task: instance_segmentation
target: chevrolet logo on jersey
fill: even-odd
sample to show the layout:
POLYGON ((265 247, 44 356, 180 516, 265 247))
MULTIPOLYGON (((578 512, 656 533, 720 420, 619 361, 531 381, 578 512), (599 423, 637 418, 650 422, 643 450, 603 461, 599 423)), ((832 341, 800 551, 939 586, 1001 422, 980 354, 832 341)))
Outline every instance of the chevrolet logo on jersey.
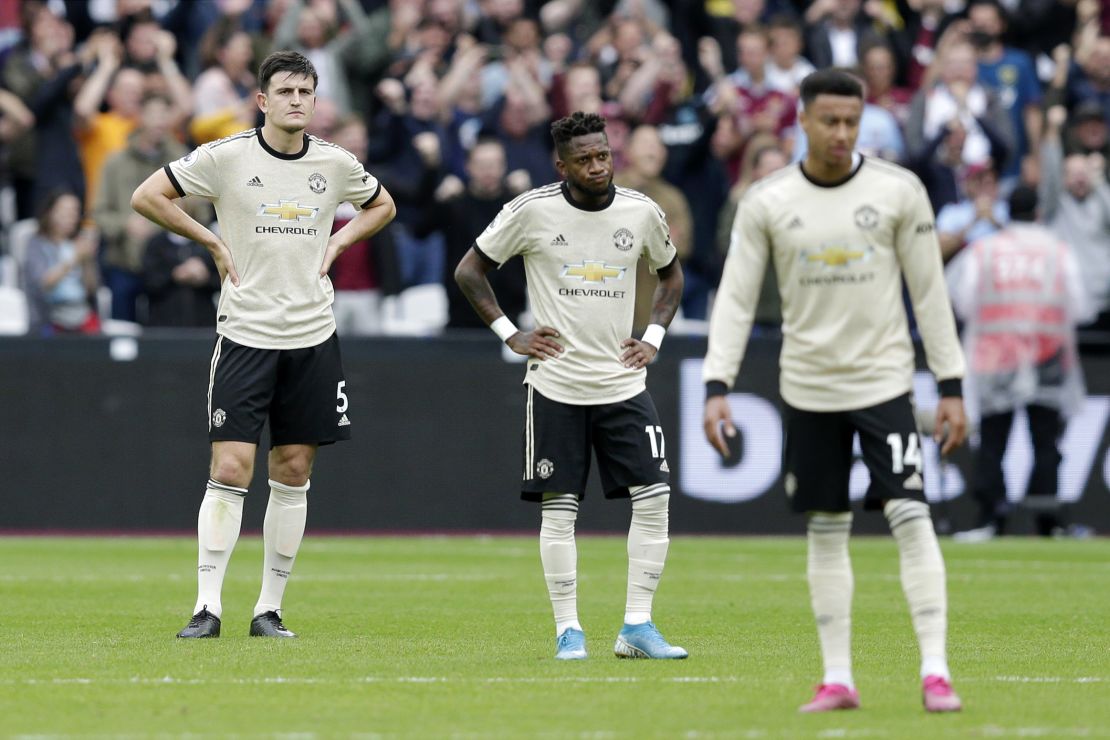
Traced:
POLYGON ((802 251, 801 255, 802 261, 806 264, 822 263, 827 267, 843 267, 870 259, 872 251, 870 248, 847 248, 836 246, 829 246, 817 251, 802 251))
POLYGON ((578 278, 586 283, 603 284, 611 280, 622 280, 627 268, 610 266, 603 262, 587 260, 580 264, 564 265, 561 276, 567 278, 578 278))
POLYGON ((314 219, 319 209, 311 206, 301 206, 298 202, 290 200, 282 200, 277 204, 261 204, 258 212, 258 216, 271 216, 277 218, 281 221, 297 221, 314 219))

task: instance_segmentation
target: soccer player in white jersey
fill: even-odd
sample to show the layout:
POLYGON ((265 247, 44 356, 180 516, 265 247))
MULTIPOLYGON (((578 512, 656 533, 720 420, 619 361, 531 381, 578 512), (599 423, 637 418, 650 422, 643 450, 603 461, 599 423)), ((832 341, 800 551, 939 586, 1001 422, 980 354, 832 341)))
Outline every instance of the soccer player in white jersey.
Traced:
POLYGON ((662 210, 644 194, 612 185, 613 165, 603 117, 577 112, 552 124, 559 173, 565 181, 529 191, 507 204, 461 260, 454 277, 479 315, 513 351, 527 357, 522 499, 541 503, 540 556, 555 617, 557 659, 586 659, 586 640, 577 614, 575 522, 589 473, 591 448, 596 455, 606 498, 631 498, 626 613, 614 649, 616 656, 630 658, 686 658, 688 652, 667 642, 651 621, 652 603, 668 551, 669 472, 663 431, 646 385, 646 366, 654 358, 681 299, 683 276, 662 210), (520 332, 500 308, 486 275, 517 254, 524 259, 528 293, 538 328, 520 332), (649 326, 640 339, 632 337, 636 265, 642 258, 659 277, 649 326))
POLYGON ((910 396, 915 357, 902 300, 903 279, 909 292, 929 365, 940 386, 936 428, 948 431, 942 447, 945 454, 963 441, 967 427, 961 392, 964 362, 947 293, 931 207, 921 182, 897 165, 853 153, 863 106, 861 82, 842 70, 812 72, 802 83, 800 121, 811 143, 806 160, 753 184, 739 205, 725 267, 712 316, 703 375, 707 389, 704 423, 707 440, 724 455, 735 432, 727 398, 744 354, 765 268, 773 260, 782 299, 783 319, 780 384, 784 416, 784 487, 795 511, 808 513, 808 579, 826 673, 813 700, 800 708, 806 712, 857 708, 860 702, 851 671, 850 621, 853 581, 848 546, 850 528, 849 481, 856 433, 871 480, 864 508, 883 510, 899 549, 902 582, 920 648, 923 701, 927 711, 956 711, 962 705, 951 687, 946 655, 947 612, 945 567, 924 494, 921 451, 910 396))
POLYGON ((178 638, 219 637, 222 611, 221 592, 227 564, 239 535, 244 499, 252 477, 256 450, 266 418, 270 419, 269 500, 264 522, 264 564, 261 590, 249 631, 253 636, 296 637, 281 621, 281 601, 305 528, 309 478, 318 446, 349 438, 352 420, 332 311, 333 291, 327 272, 335 259, 351 244, 379 232, 396 214, 392 198, 352 154, 304 132, 314 112, 317 71, 305 56, 289 51, 272 53, 260 66, 257 102, 264 115, 264 125, 203 146, 152 174, 133 194, 132 208, 159 225, 208 247, 223 279, 208 387, 209 437, 212 449, 210 474, 198 519, 198 595, 192 618, 178 638), (213 201, 220 227, 219 236, 188 216, 173 200, 194 194, 213 201), (344 228, 330 235, 335 208, 347 200, 360 211, 344 228))

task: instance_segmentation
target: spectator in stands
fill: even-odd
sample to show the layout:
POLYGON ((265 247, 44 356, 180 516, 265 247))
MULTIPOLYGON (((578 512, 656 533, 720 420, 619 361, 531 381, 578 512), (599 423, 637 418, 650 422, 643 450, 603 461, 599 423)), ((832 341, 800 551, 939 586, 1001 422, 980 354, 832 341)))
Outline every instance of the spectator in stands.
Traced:
MULTIPOLYGON (((687 196, 693 223, 692 242, 683 268, 685 283, 681 308, 686 319, 706 319, 710 291, 716 286, 721 263, 714 241, 718 213, 728 193, 728 175, 722 162, 714 156, 711 144, 717 128, 717 116, 702 95, 676 95, 676 101, 666 108, 661 119, 653 117, 667 153, 663 177, 687 196)), ((686 77, 685 64, 678 69, 686 77)))
POLYGON ((908 8, 910 12, 906 21, 905 37, 910 45, 910 53, 906 78, 908 89, 915 90, 926 84, 928 72, 934 64, 937 45, 950 18, 947 13, 945 0, 908 0, 908 8))
MULTIPOLYGON (((790 161, 773 138, 766 137, 753 141, 746 155, 740 178, 729 194, 728 200, 721 210, 717 225, 717 248, 723 261, 730 248, 733 224, 740 200, 751 185, 788 165, 790 161)), ((777 274, 773 261, 769 260, 764 274, 762 286, 754 317, 756 326, 752 332, 778 332, 782 323, 781 302, 777 281, 777 274)))
POLYGON ((866 102, 879 107, 892 114, 900 128, 904 130, 910 116, 910 109, 913 96, 913 89, 895 86, 895 78, 898 71, 896 57, 888 45, 880 43, 868 46, 862 53, 861 64, 862 76, 865 82, 866 102))
POLYGON ((1086 155, 1075 153, 1065 156, 1061 139, 1062 130, 1067 120, 1067 110, 1061 106, 1054 106, 1047 111, 1045 135, 1041 150, 1040 202, 1044 221, 1055 234, 1070 246, 1081 266, 1085 291, 1100 315, 1094 326, 1110 330, 1110 188, 1105 179, 1105 162, 1100 154, 1086 155))
MULTIPOLYGON (((969 168, 964 165, 962 156, 967 133, 959 118, 952 118, 926 145, 924 149, 911 155, 906 164, 919 176, 927 190, 934 211, 939 213, 946 205, 958 203, 964 197, 963 184, 969 168)), ((990 161, 1005 161, 1008 151, 1006 144, 1000 139, 986 119, 976 119, 988 139, 990 151, 990 161)))
POLYGON ((906 131, 906 143, 911 159, 918 160, 953 119, 958 119, 965 133, 960 162, 968 166, 985 164, 992 156, 992 139, 1004 142, 1008 154, 1013 152, 1013 134, 1008 116, 994 93, 979 83, 975 49, 957 33, 946 37, 938 47, 936 61, 937 79, 934 84, 922 88, 915 94, 906 131))
POLYGON ((257 123, 258 110, 254 95, 257 85, 252 69, 254 59, 251 38, 232 18, 221 17, 205 34, 201 41, 200 57, 204 70, 197 78, 193 87, 193 117, 189 126, 190 136, 198 145, 224 137, 252 127, 257 123))
POLYGON ((975 165, 967 168, 964 175, 964 189, 965 197, 958 202, 946 205, 937 213, 936 227, 941 247, 942 258, 947 262, 967 245, 977 240, 989 236, 1005 226, 1009 221, 1008 205, 1005 199, 1000 196, 998 172, 990 163, 975 165))
POLYGON ((77 138, 86 184, 86 201, 90 206, 96 202, 96 192, 104 162, 110 155, 123 149, 130 134, 138 124, 144 88, 143 74, 135 68, 122 67, 122 48, 117 37, 106 31, 101 31, 90 38, 90 44, 96 47, 96 63, 92 72, 81 86, 73 103, 77 138), (107 110, 100 110, 103 103, 107 103, 107 110))
POLYGON ((1084 101, 1078 105, 1069 117, 1069 127, 1064 149, 1069 152, 1076 152, 1087 155, 1100 154, 1110 163, 1110 123, 1104 115, 1100 105, 1094 101, 1084 101))
MULTIPOLYGON (((367 336, 381 333, 382 272, 390 266, 382 263, 392 256, 393 245, 391 227, 387 227, 370 238, 355 242, 334 261, 330 274, 335 295, 332 308, 338 332, 341 336, 367 336)), ((360 162, 366 161, 369 144, 367 129, 361 118, 352 114, 340 120, 330 140, 348 151, 360 162)), ((333 224, 333 233, 347 224, 358 213, 350 203, 343 203, 337 208, 333 224)))
MULTIPOLYGON (((766 0, 733 0, 731 4, 707 2, 689 3, 703 6, 697 10, 688 9, 695 17, 699 15, 703 16, 697 35, 687 42, 693 42, 696 38, 698 44, 705 40, 716 42, 721 51, 723 67, 727 70, 736 69, 739 65, 738 48, 735 42, 738 36, 744 29, 757 27, 763 24, 769 10, 766 0)), ((783 3, 775 3, 770 12, 781 12, 783 3)), ((688 63, 692 62, 694 58, 688 58, 688 63)))
POLYGON ((36 15, 36 33, 52 34, 52 42, 36 48, 52 53, 48 60, 37 59, 42 65, 35 68, 42 76, 35 78, 34 87, 29 90, 28 106, 35 118, 34 152, 30 162, 34 168, 30 182, 30 206, 36 214, 47 196, 55 190, 68 190, 85 199, 85 180, 73 132, 74 125, 73 98, 85 66, 91 63, 96 53, 95 44, 87 43, 75 54, 73 27, 44 10, 36 15))
POLYGON ((80 198, 73 192, 61 190, 49 194, 42 202, 38 219, 39 228, 28 244, 23 274, 23 288, 28 298, 30 334, 47 336, 66 334, 94 334, 100 331, 99 318, 90 305, 90 299, 98 284, 96 261, 98 239, 94 229, 81 229, 82 206, 80 198))
POLYGON ((506 36, 510 35, 510 29, 514 22, 523 18, 525 9, 523 0, 481 0, 479 4, 481 14, 474 31, 474 36, 479 43, 486 45, 495 46, 506 42, 506 36))
POLYGON ((352 109, 352 98, 345 61, 351 48, 362 43, 373 28, 359 0, 316 0, 309 5, 303 0, 292 0, 274 32, 273 45, 274 50, 293 50, 302 53, 312 61, 319 73, 318 99, 332 99, 342 116, 352 109), (347 27, 340 29, 340 12, 345 16, 347 27))
POLYGON ((898 50, 898 56, 904 59, 908 53, 908 45, 903 32, 899 31, 900 20, 892 4, 877 2, 863 3, 859 0, 816 0, 806 9, 804 19, 810 28, 807 40, 807 57, 818 69, 832 66, 841 67, 856 67, 860 63, 862 50, 872 43, 885 40, 898 50))
POLYGON ((148 94, 141 103, 138 127, 130 134, 125 148, 109 157, 103 167, 103 179, 96 196, 96 204, 93 215, 103 240, 102 251, 103 282, 112 291, 111 316, 114 320, 137 321, 136 300, 143 290, 143 251, 147 242, 154 234, 155 226, 132 209, 129 203, 133 193, 152 171, 185 155, 187 150, 173 137, 171 103, 159 94, 148 94))
POLYGON ((1070 66, 1067 77, 1066 100, 1068 106, 1073 107, 1081 101, 1094 100, 1102 106, 1105 116, 1110 120, 1110 34, 1100 30, 1098 8, 1094 2, 1080 2, 1076 9, 1085 9, 1079 14, 1075 38, 1074 61, 1070 66))
MULTIPOLYGON (((206 248, 173 232, 160 230, 143 247, 141 273, 143 287, 147 300, 147 310, 142 324, 153 327, 185 327, 210 328, 216 324, 216 300, 221 287, 221 281, 214 261, 206 248)), ((180 206, 203 222, 211 222, 210 209, 206 202, 188 197, 180 206), (200 215, 207 210, 208 216, 200 215)))
POLYGON ((708 94, 712 106, 718 111, 719 120, 714 142, 716 155, 725 160, 732 184, 737 181, 744 151, 748 141, 756 134, 771 134, 783 141, 784 152, 792 147, 793 132, 796 115, 795 99, 766 85, 767 39, 765 31, 759 27, 749 27, 740 32, 736 42, 741 67, 727 76, 723 76, 720 55, 707 43, 700 61, 715 82, 708 94))
POLYGON ((429 70, 409 74, 413 84, 410 91, 400 80, 388 78, 379 84, 376 92, 384 105, 375 122, 368 156, 385 188, 392 194, 397 207, 397 216, 390 227, 395 243, 401 286, 440 282, 444 267, 444 246, 439 233, 422 240, 413 236, 412 229, 442 176, 443 153, 447 132, 441 118, 437 81, 429 70))
POLYGON ((995 92, 1003 108, 1007 113, 1014 136, 1011 156, 1002 171, 1003 178, 1013 181, 1018 177, 1025 157, 1038 151, 1042 129, 1041 89, 1032 61, 1026 52, 1003 45, 1002 40, 1007 28, 1005 13, 998 0, 972 0, 968 9, 970 28, 968 37, 976 49, 978 57, 978 81, 995 92))
MULTIPOLYGON (((627 166, 616 174, 614 181, 616 185, 636 190, 653 199, 665 215, 677 256, 684 263, 692 248, 693 229, 689 205, 684 194, 661 176, 666 163, 667 151, 656 127, 643 124, 632 131, 627 148, 627 166)), ((636 298, 632 334, 640 336, 650 323, 653 296, 659 279, 650 269, 646 260, 642 259, 637 263, 636 286, 636 298)))
MULTIPOLYGON (((525 171, 516 171, 507 176, 506 157, 503 145, 495 138, 483 138, 470 150, 466 165, 467 179, 465 186, 459 178, 449 175, 437 190, 433 201, 428 204, 416 234, 426 234, 441 229, 446 241, 446 265, 455 265, 470 248, 476 239, 498 214, 505 203, 533 185, 525 171)), ((506 316, 515 322, 526 307, 524 267, 522 260, 510 260, 488 275, 506 316)), ((485 329, 486 325, 472 308, 450 273, 445 271, 442 279, 448 298, 448 329, 485 329)))
MULTIPOLYGON (((29 110, 39 90, 60 71, 59 62, 68 55, 72 55, 73 30, 42 4, 33 2, 24 4, 22 11, 23 23, 22 40, 7 53, 0 72, 0 84, 21 100, 29 110)), ((36 129, 29 127, 12 142, 10 164, 16 201, 16 215, 19 220, 34 217, 36 210, 33 203, 36 173, 36 129)))
POLYGON ((1057 510, 1058 468, 1061 459, 1058 444, 1066 419, 1080 410, 1085 394, 1074 325, 1093 316, 1085 297, 1080 266, 1066 243, 1035 222, 1037 195, 1033 189, 1019 185, 1009 197, 1010 225, 993 235, 976 241, 946 269, 955 312, 965 321, 964 344, 970 370, 964 384, 970 416, 979 418, 980 438, 971 491, 980 509, 974 528, 954 536, 965 541, 981 541, 1002 533, 1010 510, 1002 465, 1016 410, 1024 407, 1033 444, 1034 464, 1026 492, 1025 504, 1037 507, 1039 534, 1047 535, 1063 523, 1057 510))
POLYGON ((546 91, 540 79, 539 60, 535 55, 516 54, 507 57, 505 63, 509 74, 502 98, 487 111, 483 130, 497 136, 505 146, 507 165, 510 170, 522 169, 527 171, 533 183, 551 182, 555 177, 549 130, 551 113, 546 91))
POLYGON ((769 22, 767 28, 769 56, 766 72, 767 86, 796 98, 802 79, 815 70, 813 64, 802 55, 803 43, 802 27, 793 15, 784 13, 774 16, 769 22))

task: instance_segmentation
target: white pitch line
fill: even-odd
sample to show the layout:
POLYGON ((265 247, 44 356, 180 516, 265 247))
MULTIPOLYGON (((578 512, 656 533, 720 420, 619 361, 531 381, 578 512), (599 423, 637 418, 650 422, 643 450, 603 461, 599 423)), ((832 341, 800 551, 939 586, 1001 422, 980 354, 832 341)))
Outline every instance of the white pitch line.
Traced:
POLYGON ((102 678, 74 677, 70 678, 24 679, 0 679, 0 685, 94 685, 99 684, 122 685, 207 685, 220 684, 243 685, 266 685, 357 684, 386 683, 409 684, 436 684, 459 683, 492 684, 599 683, 605 684, 624 683, 732 683, 745 680, 734 676, 672 676, 650 677, 628 676, 591 677, 569 676, 537 677, 477 677, 471 678, 439 676, 375 676, 353 677, 349 679, 325 679, 302 677, 221 678, 181 678, 166 676, 160 677, 102 678))
MULTIPOLYGON (((14 686, 57 685, 93 685, 100 684, 123 685, 284 685, 397 684, 618 684, 654 683, 703 684, 753 682, 761 682, 766 679, 756 676, 548 676, 543 677, 517 676, 470 677, 430 676, 367 676, 333 679, 302 677, 214 678, 147 677, 136 676, 128 678, 93 678, 89 677, 0 679, 0 685, 14 686)), ((1110 682, 1110 678, 1094 676, 1081 677, 1035 676, 996 676, 983 678, 969 677, 960 680, 966 683, 1026 683, 1093 684, 1110 682)))

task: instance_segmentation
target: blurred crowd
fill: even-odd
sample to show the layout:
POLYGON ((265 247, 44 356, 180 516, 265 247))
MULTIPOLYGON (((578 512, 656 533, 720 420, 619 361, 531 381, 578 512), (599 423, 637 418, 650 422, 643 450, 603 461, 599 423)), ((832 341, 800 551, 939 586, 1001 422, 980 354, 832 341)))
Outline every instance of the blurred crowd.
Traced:
MULTIPOLYGON (((131 193, 153 170, 197 145, 258 125, 256 66, 269 51, 292 48, 310 57, 320 74, 312 133, 351 150, 383 183, 398 202, 398 216, 387 230, 343 254, 332 274, 341 334, 474 328, 478 321, 450 279, 453 266, 502 205, 521 191, 557 180, 548 125, 574 109, 604 114, 617 168, 616 182, 650 195, 666 213, 687 277, 681 315, 689 327, 705 319, 719 274, 737 201, 752 182, 804 156, 807 142, 796 121, 798 84, 811 70, 832 65, 857 69, 868 91, 858 148, 866 154, 902 163, 921 176, 937 213, 937 228, 946 261, 1008 224, 1007 195, 1019 184, 1038 189, 1042 221, 1075 251, 1093 329, 1110 330, 1110 0, 376 0, 0 0, 0 218, 4 236, 3 289, 26 298, 28 329, 35 334, 98 333, 106 321, 152 326, 212 326, 219 281, 206 250, 154 227, 128 207, 131 193)), ((526 314, 523 270, 511 264, 492 277, 508 315, 526 314)), ((772 276, 760 304, 760 322, 772 328, 779 318, 772 276)), ((185 202, 194 215, 212 217, 208 203, 185 202)), ((338 213, 335 229, 353 216, 353 209, 338 213)))

